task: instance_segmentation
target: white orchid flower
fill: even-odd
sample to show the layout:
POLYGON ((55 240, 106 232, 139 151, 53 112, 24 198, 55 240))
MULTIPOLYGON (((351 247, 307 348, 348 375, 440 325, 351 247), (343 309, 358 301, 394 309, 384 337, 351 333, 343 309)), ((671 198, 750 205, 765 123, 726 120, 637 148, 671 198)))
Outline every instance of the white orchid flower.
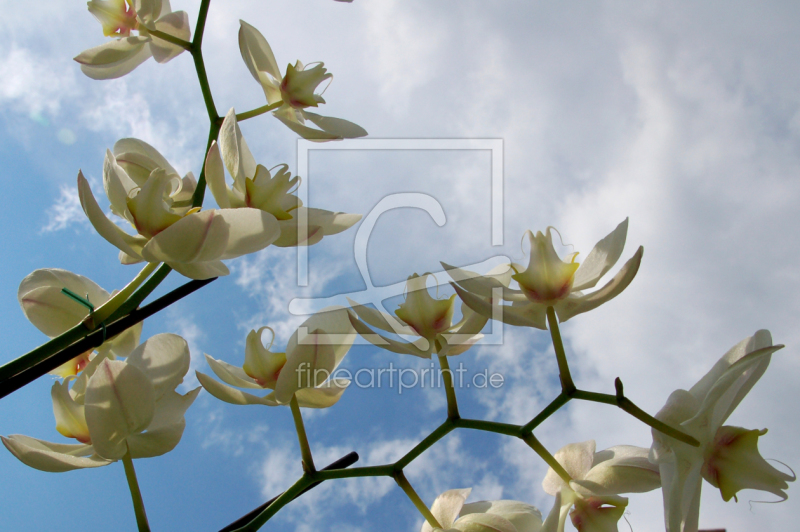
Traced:
POLYGON ((307 107, 316 107, 325 101, 320 94, 315 92, 319 84, 332 78, 321 62, 314 65, 304 65, 298 60, 295 65, 289 64, 285 75, 281 74, 270 46, 262 34, 255 28, 244 21, 240 21, 239 44, 242 57, 252 76, 261 84, 269 105, 281 104, 272 114, 302 138, 314 141, 324 141, 367 136, 367 132, 358 125, 342 119, 322 116, 308 111, 307 107), (308 127, 306 121, 313 123, 320 129, 308 127))
POLYGON ((199 211, 191 206, 191 198, 197 184, 191 172, 181 178, 171 165, 149 144, 137 139, 122 139, 115 144, 113 153, 107 150, 103 171, 104 185, 111 207, 111 212, 128 221, 139 234, 131 235, 109 220, 100 208, 86 179, 79 172, 78 179, 79 198, 84 211, 97 232, 120 250, 119 259, 122 264, 133 264, 141 261, 166 263, 181 274, 194 279, 205 279, 228 274, 229 270, 221 261, 257 251, 271 244, 280 236, 280 228, 274 216, 258 209, 248 208, 199 211))
POLYGON ((520 285, 518 290, 505 287, 495 280, 442 263, 455 282, 454 287, 464 302, 481 315, 492 318, 493 309, 498 307, 503 312, 495 313, 503 322, 512 325, 547 329, 546 318, 546 308, 552 306, 561 322, 593 309, 619 295, 632 281, 638 270, 644 249, 640 246, 635 254, 604 287, 584 295, 583 290, 594 287, 618 260, 625 245, 628 222, 627 218, 608 235, 598 242, 581 265, 574 261, 578 253, 571 254, 565 261, 559 258, 553 246, 551 228, 547 229, 546 234, 525 232, 531 247, 528 268, 515 264, 508 265, 514 274, 510 277, 520 285), (504 300, 511 301, 512 305, 500 305, 499 301, 492 303, 495 292, 504 300))
POLYGON ((237 405, 260 404, 270 406, 287 405, 295 395, 300 407, 315 408, 328 408, 337 402, 351 381, 343 378, 330 378, 349 350, 356 335, 349 322, 346 309, 339 307, 326 307, 308 319, 291 335, 284 353, 270 351, 272 342, 265 347, 262 343, 261 333, 267 329, 274 333, 269 327, 253 330, 247 335, 244 367, 237 367, 206 355, 206 359, 212 370, 225 384, 221 383, 198 371, 197 378, 206 390, 220 400, 237 405), (232 387, 273 390, 267 395, 260 397, 232 387))
MULTIPOLYGON (((489 320, 462 303, 461 308, 462 318, 456 323, 452 322, 455 306, 455 295, 444 299, 432 298, 427 289, 427 279, 430 273, 412 275, 407 279, 405 300, 395 312, 396 317, 357 303, 349 299, 352 309, 360 320, 351 314, 351 323, 359 334, 374 345, 395 353, 409 354, 424 358, 430 358, 433 353, 443 356, 455 356, 463 353, 484 336, 480 332, 489 320), (420 337, 412 342, 398 341, 374 332, 369 326, 382 331, 404 336, 420 337)), ((501 276, 493 279, 500 279, 508 285, 507 275, 505 279, 501 276)))
POLYGON ((438 496, 431 507, 431 512, 443 529, 434 529, 427 521, 423 525, 420 532, 432 532, 436 530, 471 532, 540 532, 542 524, 542 516, 538 509, 533 506, 517 501, 509 500, 483 501, 467 504, 465 502, 471 492, 471 488, 449 490, 438 496))
POLYGON ((78 440, 78 444, 53 443, 21 435, 2 437, 3 443, 20 461, 33 468, 49 472, 62 472, 80 468, 101 467, 122 458, 129 452, 132 458, 144 458, 162 455, 174 448, 180 440, 185 426, 184 414, 199 392, 199 387, 182 396, 175 391, 189 368, 190 358, 188 346, 184 339, 174 334, 159 334, 149 339, 132 351, 125 361, 109 359, 103 356, 95 357, 79 377, 67 377, 63 383, 55 382, 51 391, 57 430, 63 435, 78 440))
POLYGON ((617 523, 624 513, 628 498, 618 496, 623 493, 640 493, 656 489, 661 486, 658 468, 648 461, 648 449, 626 445, 612 447, 603 451, 595 452, 595 440, 565 445, 553 456, 564 468, 573 480, 568 484, 550 467, 542 484, 545 492, 556 497, 555 503, 542 528, 543 532, 563 532, 568 514, 579 532, 618 532, 617 523))
POLYGON ((668 532, 697 532, 698 526, 701 483, 702 478, 719 489, 724 500, 729 501, 741 489, 757 489, 767 491, 785 499, 789 481, 795 481, 794 477, 779 471, 767 463, 758 452, 757 440, 766 430, 747 430, 739 427, 723 426, 724 422, 767 369, 772 354, 784 346, 773 345, 770 331, 759 330, 751 337, 744 339, 732 348, 688 391, 679 389, 672 393, 656 418, 677 428, 701 442, 699 447, 693 447, 654 430, 650 458, 660 469, 662 479, 666 526, 668 532))
MULTIPOLYGON (((49 337, 56 337, 82 322, 89 315, 89 308, 70 298, 61 291, 65 288, 85 299, 96 308, 106 302, 112 296, 108 292, 86 277, 61 269, 39 269, 26 276, 20 284, 18 291, 18 301, 25 315, 32 324, 49 337)), ((138 345, 143 323, 139 323, 107 341, 97 348, 98 353, 109 353, 111 357, 125 357, 138 345)), ((54 369, 49 373, 63 378, 76 375, 86 366, 93 357, 93 348, 54 369)))
POLYGON ((257 165, 239 128, 233 107, 225 117, 219 136, 219 143, 213 142, 207 155, 205 168, 208 185, 220 208, 255 208, 273 215, 278 221, 281 233, 273 245, 281 247, 317 244, 323 237, 339 233, 349 228, 361 219, 361 215, 344 213, 304 207, 300 199, 293 193, 299 184, 299 176, 292 177, 286 165, 279 165, 274 175, 262 165, 257 165), (226 185, 225 166, 233 178, 232 186, 226 185))
POLYGON ((169 0, 89 0, 88 9, 102 25, 104 36, 117 38, 100 46, 87 49, 73 59, 81 65, 81 70, 90 78, 99 80, 116 78, 126 75, 150 57, 161 63, 166 63, 184 51, 184 48, 152 35, 150 31, 159 31, 188 42, 191 35, 187 13, 183 11, 172 12, 169 0), (131 31, 137 31, 139 35, 131 35, 131 31))

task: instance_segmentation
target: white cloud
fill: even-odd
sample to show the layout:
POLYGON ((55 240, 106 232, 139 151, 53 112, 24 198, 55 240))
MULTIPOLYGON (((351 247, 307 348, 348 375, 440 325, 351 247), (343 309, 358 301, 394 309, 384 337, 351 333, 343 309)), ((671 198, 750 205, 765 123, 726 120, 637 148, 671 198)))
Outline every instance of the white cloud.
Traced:
POLYGON ((63 230, 71 226, 76 225, 83 227, 88 227, 88 221, 81 207, 77 188, 61 184, 59 197, 47 212, 48 222, 41 228, 40 232, 45 233, 63 230))
POLYGON ((74 99, 77 94, 77 90, 74 71, 69 66, 53 60, 49 57, 25 48, 13 46, 0 48, 0 105, 11 105, 19 113, 35 116, 45 113, 51 116, 59 112, 64 101, 74 99))

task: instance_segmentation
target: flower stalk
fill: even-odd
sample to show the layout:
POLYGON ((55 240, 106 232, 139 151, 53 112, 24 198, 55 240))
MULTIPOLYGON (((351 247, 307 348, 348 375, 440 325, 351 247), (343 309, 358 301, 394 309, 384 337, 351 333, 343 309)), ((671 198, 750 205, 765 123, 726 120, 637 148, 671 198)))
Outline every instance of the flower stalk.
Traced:
POLYGON ((140 489, 138 483, 132 459, 129 450, 122 459, 122 460, 132 500, 136 517, 137 525, 139 532, 150 532, 150 529, 140 489))
POLYGON ((546 311, 547 315, 547 320, 557 360, 559 370, 559 374, 563 393, 570 396, 576 389, 572 379, 566 357, 555 311, 552 306, 548 306, 546 311))
POLYGON ((306 473, 313 473, 316 471, 313 460, 305 429, 296 395, 293 395, 290 402, 290 406, 297 434, 299 442, 302 458, 303 468, 306 473))
POLYGON ((433 515, 427 505, 422 501, 408 481, 401 470, 396 472, 395 472, 393 476, 396 482, 403 490, 414 505, 426 520, 434 529, 441 528, 441 525, 433 515))
POLYGON ((438 356, 439 361, 443 377, 447 401, 447 407, 448 419, 452 421, 458 420, 460 418, 453 381, 453 376, 446 356, 438 356))

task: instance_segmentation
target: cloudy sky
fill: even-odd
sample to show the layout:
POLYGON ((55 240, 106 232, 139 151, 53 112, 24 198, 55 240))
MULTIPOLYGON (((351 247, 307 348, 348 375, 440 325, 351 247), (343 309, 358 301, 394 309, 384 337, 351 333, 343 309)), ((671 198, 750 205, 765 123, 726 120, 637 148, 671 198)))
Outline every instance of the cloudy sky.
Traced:
MULTIPOLYGON (((377 217, 376 206, 392 206, 356 244, 357 227, 308 249, 308 286, 298 286, 296 250, 272 249, 230 263, 232 273, 144 324, 144 335, 175 332, 189 340, 196 369, 207 370, 202 352, 241 365, 245 335, 252 328, 270 324, 283 343, 303 317, 288 315, 290 300, 352 294, 364 301, 415 272, 440 271, 439 261, 468 266, 506 256, 525 263, 520 241, 524 231, 555 226, 580 262, 594 244, 628 216, 630 225, 624 260, 642 244, 646 250, 638 277, 618 299, 563 325, 567 350, 579 388, 610 393, 619 375, 628 396, 648 412, 656 413, 673 389, 691 387, 731 345, 765 327, 786 347, 774 356, 769 370, 729 420, 732 425, 770 430, 759 442, 762 454, 796 468, 800 462, 800 410, 796 407, 800 367, 798 244, 800 174, 800 5, 790 2, 580 2, 356 0, 351 4, 323 0, 213 1, 203 47, 218 112, 263 106, 263 93, 241 62, 236 39, 239 18, 256 26, 270 42, 279 63, 323 61, 335 77, 320 113, 355 121, 375 139, 406 139, 379 145, 342 143, 306 153, 310 205, 377 217), (492 176, 500 157, 503 210, 492 209, 492 176), (442 149, 434 140, 410 144, 407 139, 462 139, 442 149), (433 199, 429 214, 420 209, 422 194, 433 199), (416 193, 415 199, 390 199, 396 193, 416 193)), ((94 232, 77 204, 75 177, 81 168, 100 199, 103 154, 120 138, 134 136, 154 145, 179 171, 200 173, 207 129, 205 109, 188 53, 162 66, 150 60, 120 80, 97 82, 84 77, 71 57, 105 41, 100 27, 80 1, 37 1, 34 16, 25 2, 0 1, 0 102, 4 240, 0 295, 7 361, 39 345, 45 339, 24 317, 15 298, 19 281, 36 268, 59 267, 88 276, 109 290, 122 287, 138 270, 118 264, 116 250, 94 232)), ((170 454, 136 463, 152 530, 216 530, 285 489, 302 473, 289 409, 228 406, 203 392, 188 414, 182 443, 170 454)), ((307 414, 307 429, 318 465, 355 450, 363 466, 396 460, 445 418, 442 389, 353 388, 331 409, 307 414)), ((121 465, 54 475, 31 470, 3 451, 0 455, 3 518, 10 530, 133 528, 134 518, 121 465)), ((527 501, 547 512, 553 501, 540 489, 546 468, 526 446, 495 435, 459 431, 442 440, 409 468, 408 477, 426 503, 446 489, 474 487, 471 500, 507 498, 527 501)), ((458 358, 471 374, 486 370, 507 377, 501 389, 458 389, 463 416, 524 424, 558 393, 555 363, 546 332, 505 328, 501 345, 481 345, 458 358)), ((359 479, 326 483, 287 507, 265 530, 418 530, 422 519, 391 480, 359 479)), ((553 452, 567 443, 596 439, 598 450, 618 444, 650 445, 650 430, 612 407, 577 402, 553 416, 536 434, 553 452)), ((800 517, 793 485, 784 504, 756 504, 774 496, 743 490, 737 502, 724 503, 711 486, 704 485, 701 528, 790 530, 800 517)), ((0 434, 20 433, 56 442, 47 376, 0 402, 0 434)), ((272 118, 262 117, 241 124, 256 159, 267 167, 286 162, 296 171, 298 147, 296 136, 272 118)), ((636 532, 663 530, 660 492, 631 497, 626 518, 636 532)), ((429 364, 359 345, 344 359, 346 368, 427 368, 429 364)), ((172 0, 195 23, 199 1, 172 0)), ((185 281, 172 273, 159 294, 185 281)), ((392 311, 402 297, 385 302, 392 311)))

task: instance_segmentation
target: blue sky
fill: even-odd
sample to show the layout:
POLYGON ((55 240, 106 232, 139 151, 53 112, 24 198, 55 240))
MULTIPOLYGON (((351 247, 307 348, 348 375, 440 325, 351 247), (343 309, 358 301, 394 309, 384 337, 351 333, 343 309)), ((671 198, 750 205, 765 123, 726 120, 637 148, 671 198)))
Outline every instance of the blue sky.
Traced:
MULTIPOLYGON (((467 266, 501 255, 524 261, 519 242, 525 230, 555 226, 582 257, 624 218, 631 218, 625 259, 641 244, 646 251, 638 277, 618 299, 563 325, 567 349, 579 387, 610 393, 617 375, 636 404, 654 414, 674 388, 688 388, 731 346, 763 327, 786 346, 728 423, 770 430, 759 442, 763 456, 800 465, 800 412, 795 408, 800 371, 798 212, 800 197, 800 75, 798 71, 800 7, 788 2, 563 2, 556 6, 517 1, 418 0, 340 3, 327 0, 213 2, 203 48, 219 113, 262 106, 263 94, 240 60, 236 37, 240 17, 262 30, 280 63, 322 61, 335 76, 321 113, 353 120, 379 139, 503 139, 503 245, 492 246, 488 187, 492 161, 488 150, 311 151, 307 177, 311 206, 367 215, 383 197, 400 192, 425 193, 439 201, 447 220, 441 228, 420 209, 394 209, 379 217, 365 252, 374 285, 397 284, 413 272, 439 271, 438 261, 467 266)), ((0 264, 0 312, 6 333, 5 362, 45 340, 20 311, 15 292, 23 277, 38 267, 59 267, 87 276, 109 290, 122 287, 137 270, 117 264, 117 251, 92 230, 76 203, 75 177, 82 168, 100 199, 102 157, 118 138, 134 136, 153 144, 179 171, 199 173, 205 145, 205 111, 190 57, 185 53, 165 66, 149 61, 121 80, 97 82, 84 77, 71 57, 105 39, 84 2, 38 1, 34 18, 25 3, 0 1, 0 158, 4 164, 4 260, 0 264)), ((300 475, 299 454, 289 409, 225 405, 203 392, 188 413, 184 439, 172 453, 135 464, 153 530, 216 530, 287 487, 300 475)), ((302 317, 287 315, 288 304, 295 297, 324 297, 360 291, 366 286, 356 266, 355 228, 309 249, 310 287, 297 287, 295 250, 273 249, 230 262, 232 273, 144 324, 144 336, 171 331, 188 339, 196 369, 207 370, 202 353, 241 364, 249 328, 270 324, 278 331, 281 346, 302 317)), ((335 407, 307 415, 308 434, 318 465, 356 449, 364 466, 395 460, 440 423, 445 414, 443 389, 349 389, 335 407)), ((32 470, 1 452, 3 519, 9 529, 126 530, 136 526, 121 465, 52 475, 32 470)), ((445 489, 474 487, 472 499, 521 499, 548 511, 552 502, 540 488, 546 469, 528 448, 498 436, 462 431, 450 435, 409 468, 408 478, 428 504, 445 489)), ((476 371, 501 372, 507 379, 500 390, 458 389, 463 415, 516 423, 527 421, 556 394, 556 365, 545 332, 506 328, 502 345, 480 345, 457 359, 476 371)), ((389 480, 359 479, 327 483, 292 504, 263 530, 418 530, 422 518, 389 480)), ((597 439, 598 450, 619 444, 650 445, 650 430, 610 407, 581 403, 562 410, 536 433, 552 451, 570 442, 597 439)), ((706 484, 700 526, 734 531, 790 529, 800 516, 792 486, 782 505, 748 504, 771 497, 744 491, 737 502, 726 503, 706 484)), ((0 401, 0 431, 59 441, 52 415, 49 376, 0 401)), ((296 170, 296 136, 276 121, 265 117, 241 124, 256 159, 267 167, 286 162, 296 170)), ((345 368, 428 367, 428 363, 358 344, 345 359, 345 368)), ((662 530, 659 492, 632 497, 627 517, 634 531, 662 530)), ((172 0, 194 23, 199 2, 172 0)), ((185 281, 172 273, 160 293, 185 281)))

